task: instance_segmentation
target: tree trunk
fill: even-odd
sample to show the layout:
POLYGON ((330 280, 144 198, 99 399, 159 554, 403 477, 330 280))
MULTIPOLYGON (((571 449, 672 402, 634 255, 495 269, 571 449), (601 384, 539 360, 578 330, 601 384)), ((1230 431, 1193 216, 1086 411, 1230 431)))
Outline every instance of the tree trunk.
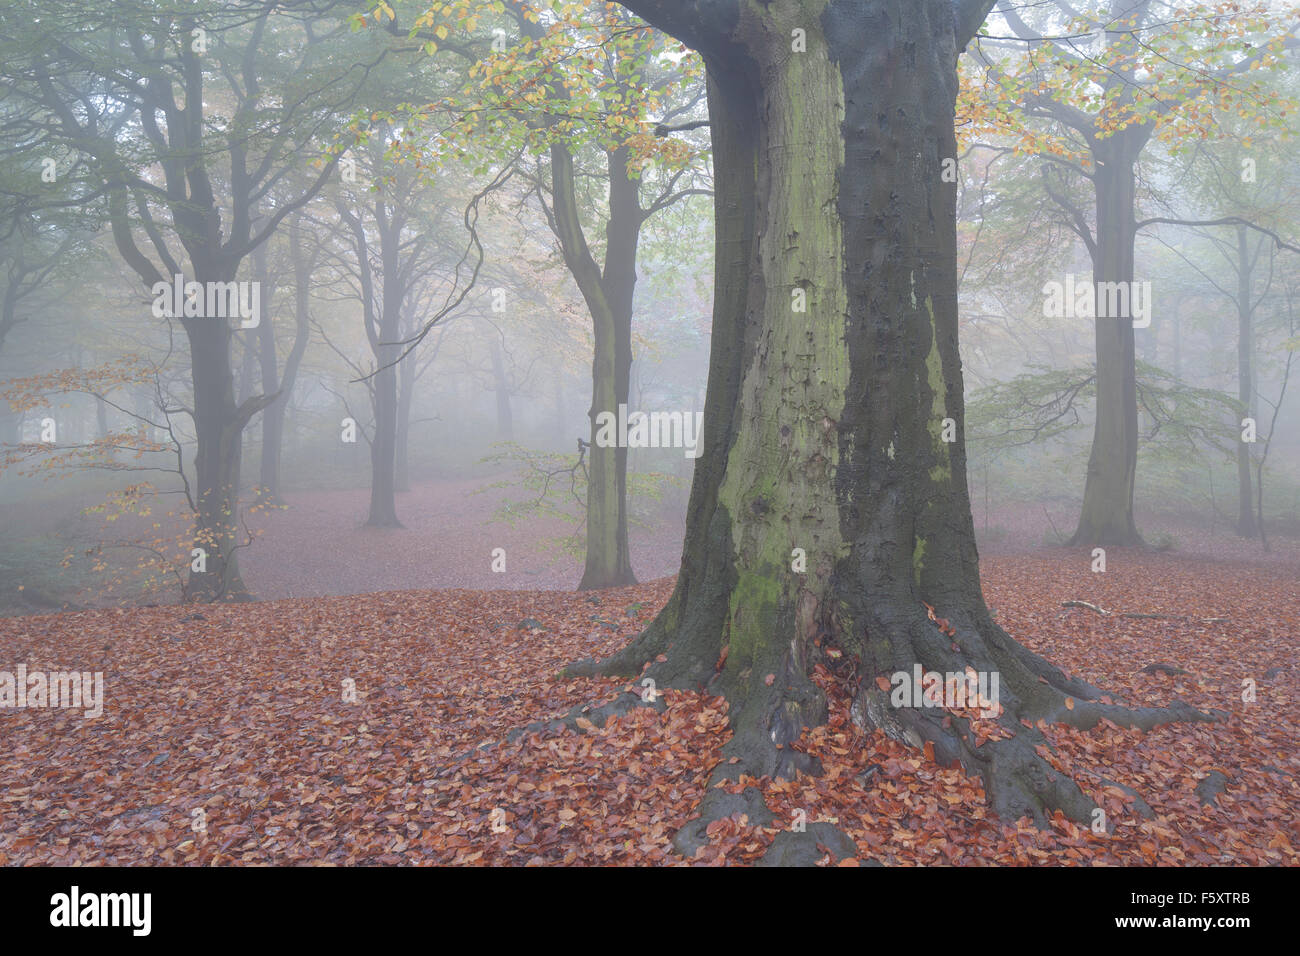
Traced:
POLYGON ((257 331, 242 333, 238 339, 240 346, 241 354, 239 378, 239 384, 236 396, 236 401, 241 404, 256 393, 256 387, 255 383, 258 377, 258 362, 259 358, 258 349, 255 344, 257 337, 257 331))
POLYGON ((276 370, 276 344, 269 313, 262 318, 262 326, 258 331, 259 350, 262 372, 263 394, 281 393, 264 411, 261 422, 262 440, 258 496, 261 502, 278 502, 281 496, 281 460, 284 431, 284 417, 287 404, 287 390, 293 387, 287 374, 277 382, 276 370))
MULTIPOLYGON (((109 427, 107 411, 108 406, 104 400, 98 396, 95 397, 96 415, 96 424, 97 430, 96 437, 100 439, 108 438, 109 433, 109 427)), ((115 457, 115 453, 110 449, 110 457, 115 457)))
MULTIPOLYGON (((282 496, 282 462, 286 412, 309 337, 309 297, 312 268, 301 249, 301 219, 295 215, 289 227, 289 244, 295 284, 294 310, 295 322, 294 339, 278 381, 276 373, 277 351, 269 305, 271 297, 269 279, 264 300, 262 320, 258 330, 262 377, 262 393, 268 395, 278 393, 278 397, 262 412, 262 452, 260 466, 261 500, 279 503, 282 496)), ((265 273, 264 258, 259 269, 265 273)), ((258 253, 264 246, 254 252, 255 262, 258 253)))
MULTIPOLYGON (((1070 543, 1087 547, 1142 545, 1134 519, 1133 506, 1137 459, 1138 425, 1136 393, 1135 338, 1131 317, 1103 316, 1100 294, 1095 322, 1096 362, 1096 418, 1079 523, 1070 543)), ((1135 200, 1134 164, 1146 137, 1143 130, 1132 136, 1126 130, 1094 145, 1097 229, 1093 281, 1131 283, 1134 278, 1135 200)))
MULTIPOLYGON (((646 215, 639 205, 639 182, 628 175, 628 148, 622 147, 606 151, 609 194, 604 265, 597 264, 587 243, 578 208, 573 155, 564 143, 556 142, 550 147, 553 227, 566 263, 592 316, 594 338, 592 402, 589 412, 588 483, 586 506, 586 556, 580 590, 623 586, 637 583, 632 570, 628 545, 626 492, 627 448, 597 446, 597 417, 604 411, 617 415, 619 404, 626 404, 631 363, 631 326, 639 232, 646 215)), ((545 34, 542 26, 520 15, 517 19, 523 34, 536 42, 545 34)), ((569 92, 556 84, 550 94, 564 100, 569 92)))
POLYGON ((375 417, 374 435, 371 444, 371 494, 367 525, 374 527, 402 528, 395 511, 397 429, 398 423, 397 362, 401 352, 402 307, 406 296, 401 271, 401 224, 386 217, 383 205, 377 205, 377 220, 381 237, 382 297, 378 305, 377 327, 368 332, 378 371, 371 380, 372 398, 375 417))
MULTIPOLYGON (((1253 334, 1252 283, 1251 279, 1252 265, 1248 244, 1248 234, 1246 226, 1238 225, 1237 230, 1237 273, 1238 285, 1236 299, 1238 318, 1238 340, 1237 344, 1239 401, 1244 415, 1253 415, 1253 383, 1252 376, 1253 334)), ((1239 511, 1236 524, 1237 535, 1246 538, 1255 538, 1259 533, 1253 497, 1253 486, 1250 444, 1242 440, 1239 433, 1237 445, 1237 462, 1239 497, 1239 511)))
POLYGON ((1181 313, 1182 299, 1174 299, 1170 317, 1172 326, 1172 373, 1175 379, 1181 379, 1182 373, 1182 324, 1181 313))
MULTIPOLYGON (((1027 813, 1041 824, 1055 809, 1086 820, 1093 803, 1033 750, 1043 737, 1020 718, 1093 726, 1100 717, 1158 719, 1089 703, 1101 694, 1021 647, 993 623, 982 599, 967 486, 962 378, 957 339, 955 185, 943 182, 941 160, 958 155, 953 131, 957 44, 948 0, 741 0, 717 5, 708 20, 696 21, 694 3, 627 0, 626 5, 703 52, 708 67, 716 194, 715 311, 702 454, 696 463, 681 572, 668 606, 633 644, 601 664, 581 662, 570 673, 644 674, 663 685, 725 694, 733 733, 712 779, 818 772, 816 763, 790 745, 827 715, 827 700, 809 676, 820 661, 851 687, 853 720, 916 746, 931 742, 940 764, 958 760, 982 777, 994 810, 1012 821, 1027 813), (938 710, 894 708, 876 681, 919 664, 928 670, 1000 673, 1002 724, 1016 735, 975 747, 967 719, 938 710), (924 601, 952 623, 952 636, 930 621, 924 601), (791 53, 793 30, 807 30, 806 52, 791 53), (792 570, 792 549, 806 553, 806 573, 792 570), (954 419, 958 441, 941 441, 947 418, 954 419), (796 289, 806 297, 807 312, 792 309, 796 289)), ((711 788, 695 821, 678 834, 677 847, 688 853, 727 795, 711 788)), ((640 700, 626 694, 599 717, 640 700)))
MULTIPOLYGON (((380 371, 373 379, 375 422, 375 431, 371 446, 371 494, 367 526, 398 528, 402 527, 395 513, 397 404, 396 367, 390 366, 380 371)), ((380 361, 392 361, 391 357, 384 357, 380 361)), ((384 348, 385 354, 392 349, 384 348)))
MULTIPOLYGON (((237 520, 243 430, 253 411, 250 406, 236 404, 231 356, 231 329, 224 319, 203 316, 182 318, 190 348, 194 399, 196 501, 194 548, 203 550, 201 572, 192 564, 186 592, 187 599, 196 601, 245 600, 250 597, 238 570, 239 530, 237 520)), ((196 268, 196 282, 233 281, 233 275, 207 274, 196 268)))
POLYGON ((637 201, 637 183, 628 177, 626 148, 606 154, 610 180, 609 217, 606 227, 606 253, 603 268, 597 266, 582 235, 574 187, 573 158, 566 148, 558 145, 551 149, 554 212, 563 254, 592 316, 594 339, 592 404, 590 410, 586 560, 579 590, 635 585, 628 544, 626 497, 627 448, 622 446, 601 447, 597 445, 598 417, 603 411, 617 415, 619 404, 627 404, 631 362, 631 327, 637 250, 642 214, 637 201))
POLYGON ((497 415, 497 441, 512 441, 514 436, 509 383, 505 370, 501 344, 498 336, 490 335, 489 337, 497 415))
POLYGON ((601 304, 590 308, 594 330, 593 393, 589 416, 590 424, 588 478, 586 509, 587 530, 584 574, 579 585, 580 590, 614 587, 635 584, 636 580, 631 568, 626 515, 626 471, 627 451, 626 447, 601 447, 597 445, 598 419, 602 412, 617 414, 619 403, 626 404, 626 390, 619 391, 616 369, 619 363, 616 348, 618 322, 610 308, 601 304))
POLYGON ((414 354, 399 362, 398 371, 398 415, 395 454, 395 489, 399 492, 406 492, 410 490, 409 477, 409 443, 410 421, 417 371, 414 354))
MULTIPOLYGON (((367 526, 401 528, 395 509, 397 428, 398 422, 397 368, 396 360, 400 353, 400 345, 378 345, 374 350, 380 369, 372 379, 373 403, 375 418, 374 434, 371 444, 371 492, 367 526)), ((400 311, 402 297, 394 279, 389 278, 391 269, 386 268, 384 278, 385 290, 379 332, 379 341, 395 343, 400 339, 400 323, 396 316, 400 311)))
POLYGON ((555 370, 554 385, 555 407, 555 437, 561 445, 569 444, 570 436, 567 430, 567 410, 565 400, 563 366, 559 365, 555 370))

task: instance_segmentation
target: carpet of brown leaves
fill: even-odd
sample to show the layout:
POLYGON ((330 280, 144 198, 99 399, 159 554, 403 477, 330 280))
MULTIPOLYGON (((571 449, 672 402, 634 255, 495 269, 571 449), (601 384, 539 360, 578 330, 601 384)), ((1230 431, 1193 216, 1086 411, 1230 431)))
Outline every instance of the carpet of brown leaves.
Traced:
MULTIPOLYGON (((423 591, 288 600, 224 607, 105 610, 0 620, 0 668, 99 670, 106 682, 104 717, 85 720, 79 712, 33 709, 0 711, 0 863, 15 864, 631 864, 680 862, 669 840, 692 812, 728 735, 723 701, 691 692, 667 691, 665 715, 642 708, 591 733, 542 732, 459 759, 477 745, 502 741, 509 730, 612 695, 622 681, 559 679, 558 669, 574 658, 611 653, 641 629, 671 592, 670 578, 592 595, 548 591, 423 591), (342 702, 346 679, 355 681, 356 703, 342 702)), ((1294 691, 1300 675, 1300 616, 1294 568, 1112 550, 1106 574, 1091 574, 1086 553, 1055 550, 985 560, 985 593, 1004 627, 1034 649, 1127 702, 1158 705, 1175 697, 1232 714, 1224 723, 1171 725, 1146 734, 1105 726, 1088 733, 1049 727, 1057 765, 1073 774, 1105 809, 1115 833, 1102 837, 1062 819, 1046 830, 992 817, 978 782, 882 738, 857 734, 838 700, 829 724, 805 735, 799 746, 821 757, 827 773, 793 782, 757 781, 781 828, 797 819, 836 821, 858 844, 859 858, 893 864, 1296 864, 1300 799, 1300 709, 1294 691), (1066 599, 1087 601, 1110 610, 1179 615, 1177 619, 1128 619, 1060 606, 1066 599), (1214 769, 1228 778, 1227 791, 1203 806, 1195 786, 1214 769), (1123 791, 1100 783, 1103 776, 1139 791, 1155 813, 1146 820, 1123 791), (1188 670, 1182 677, 1139 673, 1153 661, 1188 670), (1241 700, 1246 678, 1256 682, 1256 702, 1241 700)), ((741 819, 716 823, 696 864, 753 863, 778 832, 741 819)))

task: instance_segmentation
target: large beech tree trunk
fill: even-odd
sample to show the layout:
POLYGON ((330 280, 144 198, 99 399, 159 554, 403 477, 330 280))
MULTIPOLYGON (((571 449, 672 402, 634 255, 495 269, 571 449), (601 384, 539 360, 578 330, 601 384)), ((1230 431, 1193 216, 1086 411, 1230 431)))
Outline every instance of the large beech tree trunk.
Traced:
MULTIPOLYGON (((573 665, 575 673, 646 674, 662 685, 725 694, 734 734, 713 779, 818 772, 815 764, 791 746, 804 729, 826 719, 827 701, 808 675, 827 649, 841 651, 829 669, 852 677, 854 721, 920 747, 928 740, 941 764, 957 760, 983 777, 992 806, 1009 820, 1027 814, 1041 823, 1055 809, 1086 820, 1093 802, 1033 750, 1043 737, 1020 723, 1022 717, 1092 726, 1101 717, 1147 725, 1175 713, 1104 708, 1092 703, 1101 693, 1028 652, 993 623, 982 598, 967 486, 962 378, 957 342, 955 185, 941 179, 941 160, 955 156, 956 54, 992 3, 983 3, 973 23, 944 0, 742 0, 701 5, 691 0, 626 0, 626 5, 704 54, 708 69, 716 186, 715 312, 702 455, 696 463, 680 577, 667 607, 635 642, 609 660, 573 665), (895 709, 875 680, 917 664, 929 670, 999 672, 1004 725, 1016 736, 975 747, 966 721, 936 709, 895 709), (925 601, 951 622, 956 636, 945 635, 928 619, 925 601), (796 547, 807 553, 807 573, 791 570, 796 547), (806 52, 791 52, 794 30, 806 31, 806 52), (955 420, 957 442, 941 440, 947 418, 955 420), (796 289, 806 296, 807 312, 792 310, 796 289)), ((712 788, 677 844, 688 851, 726 795, 712 788)), ((626 693, 598 716, 620 711, 640 699, 626 693)))

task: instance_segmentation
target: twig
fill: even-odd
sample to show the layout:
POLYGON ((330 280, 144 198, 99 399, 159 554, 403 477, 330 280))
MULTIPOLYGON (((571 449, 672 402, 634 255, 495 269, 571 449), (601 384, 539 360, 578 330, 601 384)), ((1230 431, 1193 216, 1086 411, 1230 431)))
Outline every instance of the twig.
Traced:
POLYGON ((1108 616, 1111 612, 1107 611, 1100 607, 1083 601, 1072 600, 1063 602, 1062 607, 1082 607, 1093 611, 1104 616, 1108 616))
POLYGON ((1079 607, 1093 611, 1103 616, 1115 616, 1128 619, 1190 620, 1205 623, 1229 623, 1230 618, 1215 617, 1209 618, 1195 618, 1189 615, 1156 614, 1136 612, 1112 612, 1087 602, 1076 600, 1071 600, 1062 603, 1061 607, 1079 607))
POLYGON ((1045 506, 1043 506, 1044 513, 1058 539, 1058 544, 1063 544, 1065 540, 1064 536, 1059 532, 1051 518, 1045 506))

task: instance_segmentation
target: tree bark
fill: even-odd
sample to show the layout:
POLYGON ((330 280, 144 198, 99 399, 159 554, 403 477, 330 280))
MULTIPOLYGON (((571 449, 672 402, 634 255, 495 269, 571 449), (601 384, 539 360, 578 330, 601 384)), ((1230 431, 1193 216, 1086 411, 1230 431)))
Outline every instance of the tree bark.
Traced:
MULTIPOLYGON (((737 0, 703 6, 690 0, 626 0, 626 6, 703 52, 708 69, 716 188, 715 308, 702 456, 696 463, 680 576, 669 603, 639 639, 603 663, 579 662, 569 673, 644 674, 661 686, 703 689, 726 696, 733 733, 712 779, 819 772, 818 764, 793 746, 804 729, 826 720, 828 700, 809 676, 818 661, 849 683, 854 722, 916 746, 931 742, 939 763, 959 762, 981 776, 995 811, 1012 821, 1027 814, 1041 825, 1056 808, 1083 821, 1093 802, 1034 751, 1042 736, 1020 718, 1093 726, 1103 715, 1122 723, 1152 723, 1170 715, 1091 704, 1101 693, 1024 649, 993 623, 982 597, 967 485, 962 377, 957 339, 955 185, 942 181, 942 160, 957 155, 953 127, 959 23, 971 22, 942 0, 737 0), (1000 674, 1002 723, 1014 736, 976 746, 966 719, 940 710, 894 708, 875 680, 917 665, 943 672, 974 670, 1000 674), (950 636, 929 619, 926 602, 952 623, 950 636), (793 30, 806 30, 806 52, 791 52, 793 30), (791 568, 795 548, 806 552, 806 574, 791 568), (955 420, 957 442, 941 440, 947 417, 955 420), (794 310, 796 289, 806 297, 807 312, 794 310)), ((697 819, 679 834, 678 849, 689 849, 726 794, 710 788, 697 819)), ((639 697, 625 694, 604 713, 632 706, 639 697)))
MULTIPOLYGON (((1237 225, 1237 296, 1238 340, 1237 344, 1239 401, 1245 415, 1254 416, 1254 391, 1252 373, 1253 344, 1252 261, 1248 244, 1248 231, 1244 225, 1237 225)), ((1253 484, 1250 445, 1241 439, 1239 433, 1237 445, 1237 463, 1239 498, 1239 511, 1236 524, 1237 535, 1246 538, 1255 538, 1259 533, 1253 497, 1253 484)))
POLYGON ((371 481, 367 527, 402 528, 396 514, 396 458, 398 419, 398 364, 403 348, 401 344, 403 308, 407 298, 413 250, 403 247, 403 233, 408 217, 402 204, 379 197, 364 206, 365 223, 343 199, 336 199, 335 206, 352 235, 364 330, 375 362, 375 370, 366 380, 374 415, 374 433, 370 441, 371 481), (377 250, 372 248, 371 229, 378 244, 377 250))
POLYGON ((410 420, 416 381, 417 371, 414 356, 409 356, 398 364, 398 415, 395 454, 395 489, 399 492, 406 492, 410 490, 409 477, 409 446, 410 420))
POLYGON ((594 343, 586 514, 587 524, 586 559, 579 590, 635 585, 628 543, 626 500, 627 447, 601 447, 597 445, 598 417, 602 412, 617 414, 619 404, 627 404, 631 362, 631 329, 637 248, 643 215, 637 202, 637 185, 628 175, 626 149, 618 149, 607 153, 610 190, 604 267, 596 265, 582 232, 574 186, 573 159, 567 148, 558 144, 551 148, 552 186, 556 232, 567 265, 576 282, 592 317, 594 343))
MULTIPOLYGON (((1096 365, 1096 416, 1079 523, 1070 543, 1087 547, 1142 545, 1142 540, 1135 523, 1133 507, 1137 461, 1138 423, 1136 392, 1135 335, 1130 317, 1103 316, 1099 301, 1095 323, 1096 365)), ((1131 283, 1134 278, 1135 202, 1135 180, 1134 164, 1149 135, 1144 128, 1123 131, 1092 144, 1095 163, 1094 181, 1097 224, 1093 282, 1131 283)))
MULTIPOLYGON (((239 528, 236 520, 244 427, 259 407, 255 402, 236 403, 230 345, 231 327, 221 318, 199 317, 181 319, 190 347, 196 442, 195 469, 197 494, 195 547, 204 550, 202 572, 192 568, 187 584, 186 598, 193 601, 247 600, 250 596, 239 573, 237 549, 240 544, 239 528)), ((201 283, 234 280, 233 272, 206 271, 201 263, 195 263, 195 280, 201 283)))
POLYGON ((383 295, 378 326, 378 341, 371 344, 380 369, 371 381, 375 416, 374 435, 371 444, 371 493, 367 525, 374 527, 402 528, 395 511, 397 433, 398 423, 397 360, 402 348, 396 344, 401 338, 401 305, 405 296, 398 273, 396 241, 400 236, 399 229, 393 242, 384 244, 383 295), (392 258, 389 262, 390 244, 392 258))
POLYGON ((264 410, 262 420, 262 449, 260 465, 260 488, 263 501, 279 503, 282 497, 282 462, 286 412, 309 337, 309 297, 312 268, 302 249, 301 218, 295 216, 289 226, 289 248, 295 283, 294 306, 294 338, 282 372, 277 378, 277 351, 270 307, 269 275, 263 318, 258 330, 263 394, 278 396, 264 410))
MULTIPOLYGON (((589 412, 588 483, 586 506, 586 556, 580 590, 623 586, 637 583, 631 566, 627 526, 627 448, 619 447, 602 448, 596 444, 597 416, 604 412, 617 413, 619 404, 626 404, 631 363, 631 324, 640 228, 647 216, 639 204, 639 184, 629 176, 627 147, 605 151, 609 188, 604 265, 597 264, 587 243, 577 204, 573 155, 562 141, 550 147, 552 207, 549 214, 551 227, 559 241, 564 260, 592 316, 594 340, 592 402, 589 412)), ((522 33, 536 41, 544 35, 544 27, 522 15, 522 7, 513 8, 522 33)), ((550 93, 563 100, 569 92, 557 84, 550 93)))

